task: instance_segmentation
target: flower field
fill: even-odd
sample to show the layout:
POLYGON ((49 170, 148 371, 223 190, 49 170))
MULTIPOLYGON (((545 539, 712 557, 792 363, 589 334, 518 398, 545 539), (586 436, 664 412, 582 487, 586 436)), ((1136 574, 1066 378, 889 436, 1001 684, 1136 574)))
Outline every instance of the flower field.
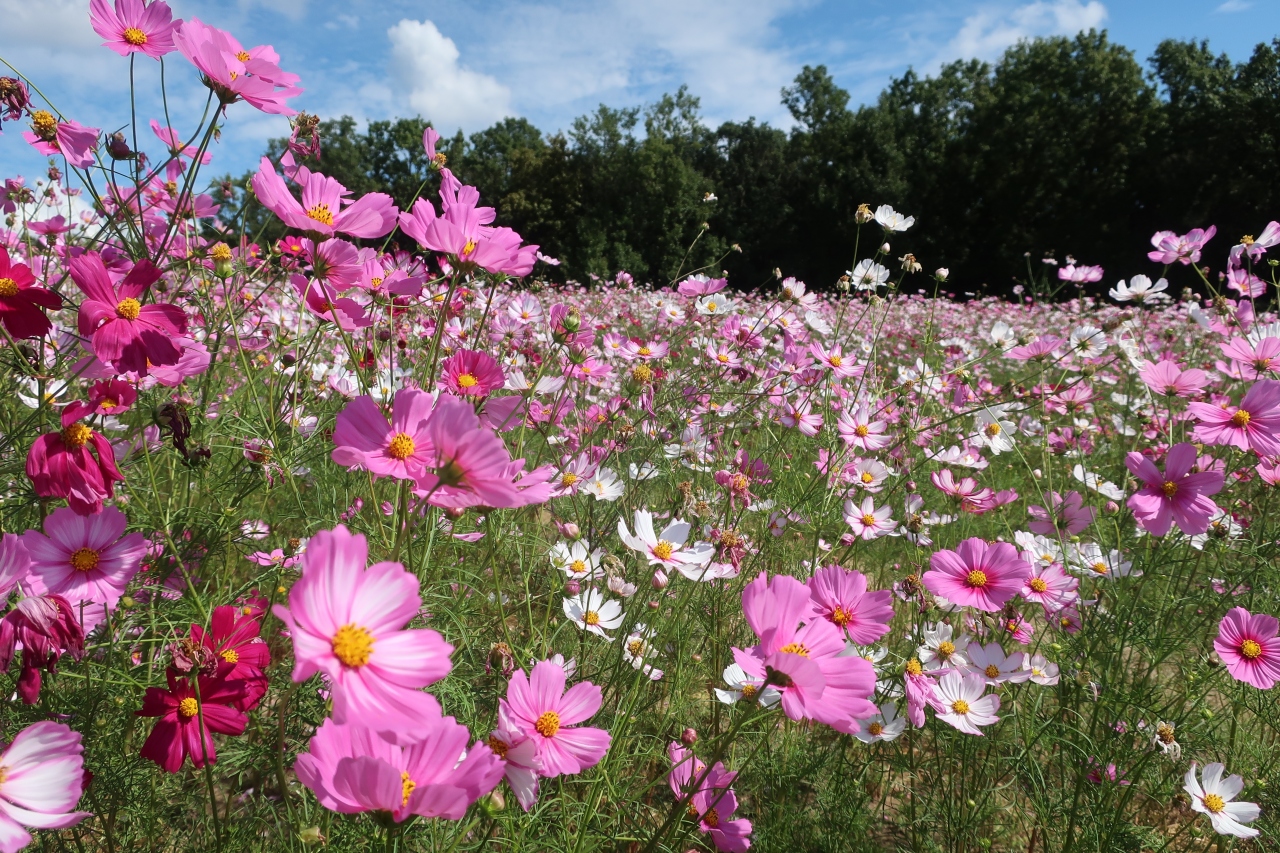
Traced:
POLYGON ((285 119, 300 82, 269 46, 247 47, 213 24, 176 20, 161 0, 92 0, 91 23, 123 65, 160 60, 208 88, 205 122, 186 128, 121 108, 127 132, 105 134, 59 113, 17 69, 0 80, 1 145, 32 145, 51 161, 40 181, 5 178, 0 233, 0 470, 0 656, 7 700, 0 708, 0 850, 739 851, 1263 851, 1275 845, 1280 513, 1280 323, 1272 303, 1280 223, 1235 242, 1212 229, 1157 233, 1126 271, 1048 262, 1009 298, 956 299, 950 274, 893 248, 917 223, 888 205, 861 207, 845 276, 813 287, 786 276, 746 293, 713 268, 691 269, 669 282, 547 283, 555 248, 529 245, 451 171, 430 128, 422 141, 433 172, 407 210, 382 193, 354 194, 326 174, 314 117, 296 116, 285 155, 260 162, 250 188, 289 234, 269 244, 235 226, 208 189, 218 127, 259 111, 285 119), (1099 295, 1054 300, 1061 288, 1099 284, 1099 295))

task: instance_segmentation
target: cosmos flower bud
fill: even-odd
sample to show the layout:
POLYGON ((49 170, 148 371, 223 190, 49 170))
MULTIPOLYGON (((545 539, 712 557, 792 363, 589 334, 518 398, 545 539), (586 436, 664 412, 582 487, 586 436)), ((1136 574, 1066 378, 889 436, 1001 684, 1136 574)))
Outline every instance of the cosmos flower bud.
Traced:
POLYGON ((691 728, 685 728, 680 737, 681 742, 687 747, 691 747, 698 741, 698 735, 695 729, 691 728))
POLYGON ((949 276, 949 268, 942 267, 935 270, 935 278, 941 282, 946 281, 949 276))
POLYGON ((668 585, 669 581, 668 576, 661 569, 657 569, 654 573, 651 581, 653 589, 658 590, 662 590, 668 585))
POLYGON ((581 590, 581 586, 578 580, 574 579, 569 579, 565 584, 564 588, 567 595, 573 596, 579 594, 581 590))

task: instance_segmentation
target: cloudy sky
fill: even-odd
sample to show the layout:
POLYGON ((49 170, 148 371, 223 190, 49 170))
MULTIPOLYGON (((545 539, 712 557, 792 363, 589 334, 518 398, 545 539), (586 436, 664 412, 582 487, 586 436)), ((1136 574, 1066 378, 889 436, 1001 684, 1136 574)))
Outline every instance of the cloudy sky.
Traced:
MULTIPOLYGON (((327 117, 348 114, 364 119, 422 114, 444 132, 476 131, 507 115, 526 116, 545 131, 557 131, 600 103, 623 106, 645 103, 686 83, 700 99, 708 122, 753 117, 785 126, 790 122, 778 96, 803 65, 825 63, 856 103, 873 100, 889 79, 910 67, 926 73, 955 58, 993 59, 1021 38, 1103 27, 1144 60, 1162 38, 1207 38, 1214 49, 1244 60, 1255 43, 1280 35, 1280 2, 1273 0, 573 0, 170 0, 176 13, 231 30, 245 45, 272 43, 282 56, 282 68, 300 74, 306 91, 292 105, 327 117)), ((88 24, 88 0, 0 0, 0 57, 32 78, 63 113, 107 131, 128 123, 128 61, 103 48, 88 24)), ((226 133, 215 150, 217 171, 240 172, 253 165, 267 138, 288 134, 287 122, 240 104, 231 107, 226 133)), ((181 130, 195 127, 207 95, 191 68, 177 52, 165 63, 169 116, 181 130)), ((39 175, 43 163, 10 123, 0 141, 0 175, 39 175)), ((163 117, 158 63, 141 57, 136 67, 140 118, 163 117)), ((158 153, 159 145, 149 138, 143 147, 158 153)))

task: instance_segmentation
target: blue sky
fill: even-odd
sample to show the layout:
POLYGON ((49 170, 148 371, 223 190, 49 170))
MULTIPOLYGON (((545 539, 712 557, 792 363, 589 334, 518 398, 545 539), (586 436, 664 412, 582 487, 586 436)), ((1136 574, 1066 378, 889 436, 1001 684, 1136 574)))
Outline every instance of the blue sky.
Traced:
MULTIPOLYGON (((1244 60, 1257 42, 1280 36, 1280 0, 643 0, 228 0, 171 0, 176 13, 229 29, 245 44, 272 43, 282 56, 282 67, 301 75, 306 92, 293 106, 326 116, 350 114, 362 120, 422 114, 444 132, 479 130, 506 115, 525 116, 550 133, 601 103, 617 106, 643 104, 685 83, 700 97, 707 122, 756 117, 785 126, 790 122, 778 96, 803 65, 825 63, 856 103, 871 101, 889 80, 910 67, 926 73, 955 58, 994 59, 1017 39, 1101 27, 1144 60, 1162 38, 1208 38, 1213 49, 1244 60)), ((0 0, 0 56, 30 76, 63 112, 89 125, 114 130, 128 122, 128 62, 103 48, 88 23, 88 0, 0 0)), ((231 107, 226 133, 215 150, 214 170, 238 173, 253 165, 267 138, 288 134, 287 122, 240 104, 231 107)), ((194 127, 207 93, 186 61, 175 52, 166 64, 170 116, 180 129, 194 127)), ((38 176, 44 165, 10 122, 0 140, 0 175, 38 176)), ((137 72, 140 118, 163 117, 157 62, 140 59, 137 72)), ((159 154, 159 145, 146 131, 144 148, 159 154)))

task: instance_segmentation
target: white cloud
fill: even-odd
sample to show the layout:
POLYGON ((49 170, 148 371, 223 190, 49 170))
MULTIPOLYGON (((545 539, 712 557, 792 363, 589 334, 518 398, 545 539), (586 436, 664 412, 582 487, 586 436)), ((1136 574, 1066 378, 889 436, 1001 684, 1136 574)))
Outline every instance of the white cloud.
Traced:
POLYGON ((491 76, 477 72, 459 64, 460 54, 454 42, 440 32, 433 22, 403 19, 387 31, 391 44, 391 74, 400 98, 411 113, 419 113, 446 135, 459 126, 468 131, 479 130, 512 113, 510 103, 511 91, 491 76))
POLYGON ((1021 40, 1038 36, 1073 35, 1080 31, 1097 27, 1108 18, 1106 7, 1098 0, 1038 0, 1007 11, 990 7, 981 9, 966 18, 961 28, 951 40, 938 58, 940 62, 956 59, 977 58, 987 60, 995 59, 1006 49, 1021 40))
POLYGON ((1227 0, 1217 7, 1215 11, 1219 13, 1229 13, 1246 11, 1252 7, 1253 3, 1248 0, 1227 0))

